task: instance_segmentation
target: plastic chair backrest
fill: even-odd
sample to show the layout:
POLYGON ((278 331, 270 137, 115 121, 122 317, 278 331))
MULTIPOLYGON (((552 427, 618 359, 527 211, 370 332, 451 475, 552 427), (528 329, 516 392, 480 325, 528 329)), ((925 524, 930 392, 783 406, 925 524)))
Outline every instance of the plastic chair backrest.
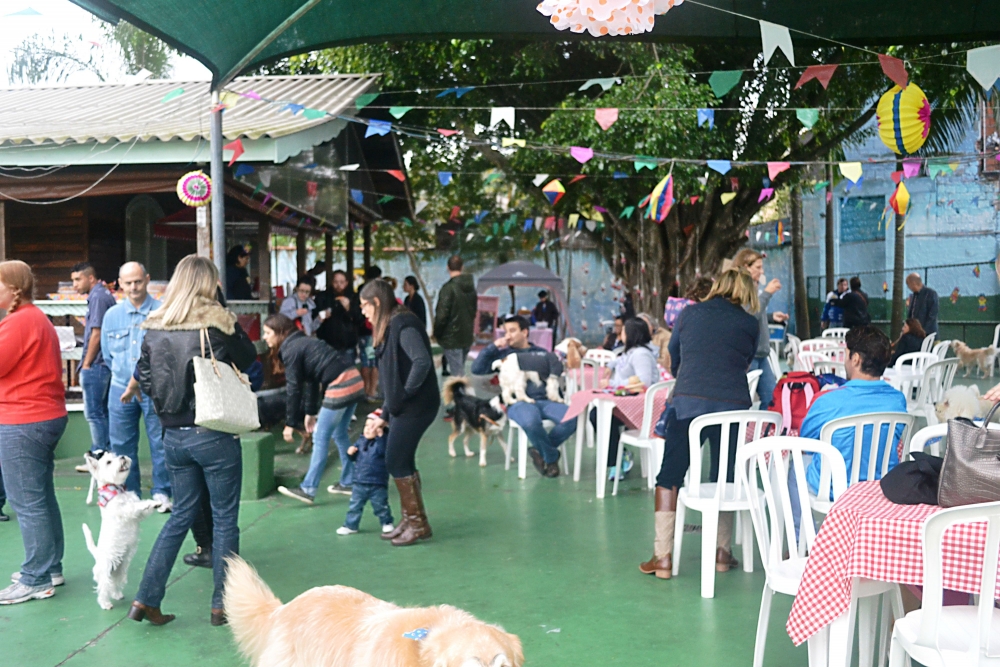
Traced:
MULTIPOLYGON (((851 468, 848 487, 858 482, 862 465, 865 465, 867 482, 876 480, 876 470, 879 478, 887 474, 892 451, 900 447, 902 441, 901 452, 907 451, 907 445, 914 429, 916 416, 901 412, 879 412, 855 415, 832 420, 824 425, 820 432, 820 440, 832 444, 833 435, 841 429, 854 429, 854 439, 851 468), (869 437, 869 451, 875 444, 875 456, 871 455, 871 450, 866 460, 862 461, 866 431, 869 437), (896 432, 900 426, 904 427, 897 440, 896 432)), ((821 469, 817 497, 824 499, 829 498, 830 482, 829 472, 824 465, 821 469)))
POLYGON ((800 352, 801 340, 796 336, 792 334, 786 334, 786 341, 784 351, 789 370, 801 370, 796 368, 798 361, 798 355, 800 352))
POLYGON ((922 342, 921 347, 921 352, 932 352, 935 341, 937 337, 937 333, 930 333, 925 336, 922 342))
POLYGON ((845 464, 840 454, 832 445, 815 439, 789 436, 774 436, 747 443, 737 452, 736 464, 739 477, 746 488, 754 530, 763 564, 768 576, 774 576, 777 567, 784 560, 783 551, 790 555, 806 556, 811 549, 816 535, 816 526, 812 511, 802 511, 800 521, 800 538, 797 545, 791 500, 792 494, 797 495, 799 508, 809 508, 809 497, 803 453, 811 453, 821 457, 823 468, 830 469, 834 499, 839 498, 847 488, 845 464), (789 466, 794 467, 796 475, 796 487, 790 490, 788 486, 789 466), (763 503, 758 494, 752 492, 758 485, 758 477, 764 493, 763 503))
POLYGON ((845 378, 847 377, 845 364, 841 362, 828 360, 824 360, 815 362, 813 366, 813 371, 816 375, 829 374, 833 374, 845 378))
POLYGON ((763 371, 758 369, 747 372, 747 377, 749 393, 752 399, 757 390, 758 383, 763 371))
POLYGON ((823 349, 836 348, 840 348, 841 344, 836 339, 830 338, 822 338, 818 339, 811 339, 800 342, 800 352, 811 352, 823 349))
POLYGON ((989 653, 995 607, 994 603, 1000 551, 1000 501, 945 509, 937 512, 926 519, 922 530, 923 564, 923 587, 921 620, 915 644, 940 651, 940 638, 942 630, 940 623, 943 604, 943 566, 944 536, 947 529, 956 524, 988 522, 981 569, 977 620, 976 627, 967 629, 971 636, 968 657, 961 662, 968 665, 986 664, 984 659, 997 657, 995 653, 989 653))
POLYGON ((780 361, 779 356, 776 350, 770 349, 768 357, 768 361, 775 378, 781 377, 780 361))
MULTIPOLYGON (((948 427, 947 423, 941 423, 925 427, 917 431, 911 438, 908 447, 908 453, 923 452, 929 448, 930 454, 934 456, 941 456, 942 439, 946 437, 948 427)), ((912 455, 908 458, 912 459, 912 455)))
POLYGON ((933 354, 937 355, 938 359, 942 360, 946 359, 951 346, 952 341, 948 340, 949 341, 940 341, 935 344, 932 351, 933 354))
POLYGON ((929 352, 914 352, 901 355, 897 360, 894 366, 896 371, 906 371, 905 367, 909 365, 912 372, 919 373, 923 373, 927 366, 932 363, 939 361, 937 355, 929 352))
POLYGON ((592 360, 598 363, 602 367, 606 367, 616 356, 614 352, 598 348, 593 348, 586 351, 583 358, 585 360, 592 360))
POLYGON ((581 367, 579 370, 579 390, 598 389, 600 382, 599 376, 602 365, 593 359, 585 358, 581 360, 581 367), (589 376, 591 382, 591 386, 587 387, 587 380, 589 376))
POLYGON ((992 345, 997 348, 1000 348, 1000 323, 995 327, 993 341, 992 345))
MULTIPOLYGON (((702 474, 702 462, 701 447, 704 440, 702 436, 704 429, 713 426, 720 426, 719 468, 718 481, 716 486, 715 503, 721 502, 728 486, 726 482, 729 474, 729 452, 732 429, 736 428, 736 449, 737 455, 746 442, 757 440, 761 438, 766 425, 773 425, 775 433, 781 430, 781 417, 778 413, 764 410, 740 410, 711 413, 697 417, 691 423, 689 429, 690 465, 685 484, 690 494, 699 496, 702 474), (754 428, 748 428, 753 422, 754 428)), ((740 497, 742 486, 739 475, 734 475, 733 495, 727 494, 725 499, 730 500, 740 497)))
POLYGON ((943 400, 945 393, 951 388, 960 360, 955 358, 932 362, 924 370, 923 377, 920 383, 914 407, 918 409, 933 409, 935 404, 943 400))
POLYGON ((799 361, 803 370, 810 372, 814 372, 815 365, 821 362, 834 361, 829 355, 819 351, 804 351, 799 353, 799 361))
POLYGON ((667 394, 666 399, 669 400, 672 394, 676 379, 654 383, 646 391, 644 397, 643 415, 639 433, 641 438, 649 438, 655 420, 659 418, 659 415, 654 413, 656 395, 666 390, 667 394))
POLYGON ((849 329, 841 327, 834 327, 826 329, 822 333, 822 338, 829 338, 841 340, 844 340, 849 329))

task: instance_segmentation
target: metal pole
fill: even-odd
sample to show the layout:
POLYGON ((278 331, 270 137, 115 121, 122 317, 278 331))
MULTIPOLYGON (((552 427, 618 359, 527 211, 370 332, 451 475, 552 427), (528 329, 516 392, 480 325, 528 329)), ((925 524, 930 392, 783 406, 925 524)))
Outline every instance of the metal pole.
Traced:
MULTIPOLYGON (((210 146, 211 160, 210 173, 213 190, 213 194, 211 202, 211 221, 213 258, 219 272, 220 282, 224 294, 226 290, 226 268, 225 264, 226 252, 224 189, 222 118, 223 110, 212 111, 210 126, 210 146)), ((213 108, 218 107, 220 96, 218 90, 214 90, 212 94, 212 102, 213 108)))

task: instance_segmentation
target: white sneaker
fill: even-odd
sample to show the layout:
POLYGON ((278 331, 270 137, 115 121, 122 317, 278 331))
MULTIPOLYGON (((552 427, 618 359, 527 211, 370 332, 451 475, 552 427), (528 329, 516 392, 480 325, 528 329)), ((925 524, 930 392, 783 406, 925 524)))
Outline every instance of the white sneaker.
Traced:
POLYGON ((355 534, 359 532, 346 526, 341 526, 336 530, 336 534, 341 535, 346 535, 355 534))
POLYGON ((152 499, 160 503, 160 507, 156 509, 160 513, 168 513, 172 512, 172 507, 173 507, 171 499, 167 495, 160 493, 153 495, 152 499))
POLYGON ((381 530, 383 534, 391 532, 394 530, 394 525, 390 523, 391 524, 386 524, 382 525, 381 530))
MULTIPOLYGON (((65 584, 65 579, 63 574, 56 574, 52 576, 52 586, 61 586, 65 584)), ((12 583, 19 583, 21 578, 21 574, 19 571, 12 573, 11 578, 12 583)))
POLYGON ((34 599, 43 599, 52 597, 54 594, 54 589, 51 585, 35 586, 33 587, 17 582, 0 591, 0 605, 9 605, 21 603, 34 599))

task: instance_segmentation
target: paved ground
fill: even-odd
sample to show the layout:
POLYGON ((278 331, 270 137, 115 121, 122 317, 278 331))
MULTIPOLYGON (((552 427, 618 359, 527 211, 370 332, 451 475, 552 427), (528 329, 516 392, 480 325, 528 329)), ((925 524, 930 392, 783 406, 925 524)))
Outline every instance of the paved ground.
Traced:
MULTIPOLYGON (((279 496, 241 504, 242 554, 254 564, 279 597, 286 601, 314 586, 343 583, 404 605, 454 604, 521 636, 528 665, 590 665, 725 666, 750 663, 763 579, 758 559, 754 575, 738 571, 718 576, 715 600, 699 598, 699 534, 686 534, 681 576, 667 582, 640 575, 635 566, 650 556, 652 539, 652 499, 638 475, 624 483, 619 497, 595 500, 592 474, 576 485, 571 478, 542 479, 529 467, 528 480, 517 480, 516 467, 504 472, 500 448, 491 449, 487 469, 479 469, 476 459, 449 459, 446 449, 447 424, 439 421, 426 435, 418 453, 434 540, 402 550, 377 539, 377 521, 367 512, 359 534, 342 538, 333 532, 342 523, 349 498, 322 494, 313 508, 279 496)), ((211 588, 211 571, 175 565, 163 608, 179 618, 161 629, 126 619, 127 602, 135 592, 148 552, 165 517, 155 514, 145 525, 124 600, 112 612, 99 609, 92 588, 89 557, 79 525, 85 521, 97 530, 100 510, 84 505, 86 476, 72 472, 73 461, 60 461, 57 467, 57 487, 67 533, 66 582, 54 598, 0 609, 0 665, 15 667, 97 667, 234 666, 246 664, 234 649, 228 628, 212 628, 208 622, 211 588)), ((792 647, 783 626, 792 601, 780 596, 775 599, 766 664, 778 667, 806 664, 806 651, 792 647)), ((17 571, 23 553, 15 521, 0 525, 0 572, 17 571)), ((282 470, 304 465, 287 454, 280 457, 282 470)), ((338 469, 335 457, 322 484, 334 482, 338 469)), ((587 450, 584 463, 593 470, 593 451, 587 450)), ((395 511, 399 504, 393 490, 390 498, 395 511)))

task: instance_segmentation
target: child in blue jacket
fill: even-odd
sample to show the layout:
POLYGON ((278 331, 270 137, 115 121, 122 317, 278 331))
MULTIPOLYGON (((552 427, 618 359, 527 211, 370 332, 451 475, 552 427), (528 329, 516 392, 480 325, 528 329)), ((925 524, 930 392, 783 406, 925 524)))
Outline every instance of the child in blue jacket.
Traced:
POLYGON ((385 463, 385 451, 388 434, 386 428, 376 428, 374 418, 380 416, 382 410, 375 410, 366 421, 362 436, 347 451, 348 456, 354 463, 352 494, 344 525, 336 530, 338 535, 357 534, 365 503, 370 500, 374 512, 380 521, 382 533, 388 533, 394 529, 387 491, 389 475, 385 463))

